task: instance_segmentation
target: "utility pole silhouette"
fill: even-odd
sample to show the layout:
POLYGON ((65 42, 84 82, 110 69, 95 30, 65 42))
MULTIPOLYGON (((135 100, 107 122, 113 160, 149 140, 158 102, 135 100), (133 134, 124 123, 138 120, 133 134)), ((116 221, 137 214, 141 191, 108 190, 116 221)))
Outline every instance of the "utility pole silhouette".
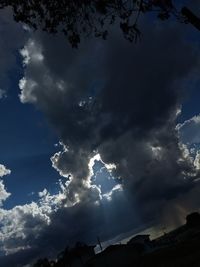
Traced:
POLYGON ((101 251, 101 253, 103 249, 102 248, 101 242, 99 236, 97 236, 97 241, 101 251))

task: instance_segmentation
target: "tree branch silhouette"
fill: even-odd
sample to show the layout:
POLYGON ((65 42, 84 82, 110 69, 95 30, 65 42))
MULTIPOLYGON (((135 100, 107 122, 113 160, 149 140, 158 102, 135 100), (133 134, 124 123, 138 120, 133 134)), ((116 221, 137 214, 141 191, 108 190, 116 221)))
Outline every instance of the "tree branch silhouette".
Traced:
POLYGON ((21 22, 26 24, 33 29, 41 29, 49 33, 63 32, 72 46, 73 47, 77 47, 83 37, 92 35, 99 38, 106 39, 108 35, 110 27, 114 24, 119 24, 125 38, 131 42, 137 41, 141 34, 141 31, 139 27, 139 17, 143 14, 151 12, 157 12, 157 17, 161 20, 167 20, 171 15, 186 23, 190 23, 199 30, 200 28, 200 24, 199 19, 192 13, 193 12, 184 6, 180 12, 177 11, 174 3, 170 0, 89 0, 28 0, 24 1, 16 0, 0 0, 0 9, 10 6, 12 8, 14 18, 17 22, 21 22))

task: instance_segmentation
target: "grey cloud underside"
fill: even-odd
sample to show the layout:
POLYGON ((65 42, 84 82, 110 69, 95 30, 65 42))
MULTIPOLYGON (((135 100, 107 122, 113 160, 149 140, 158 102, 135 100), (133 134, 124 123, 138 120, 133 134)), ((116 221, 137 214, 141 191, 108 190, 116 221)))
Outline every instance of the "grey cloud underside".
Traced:
POLYGON ((186 144, 199 144, 200 142, 200 115, 197 115, 185 121, 184 123, 180 124, 177 125, 177 128, 179 131, 180 136, 182 141, 186 144))
MULTIPOLYGON (((53 166, 64 176, 71 173, 73 177, 68 188, 68 196, 73 203, 78 193, 80 202, 72 207, 63 207, 51 216, 51 224, 42 229, 37 239, 30 238, 29 242, 33 248, 44 247, 44 252, 64 246, 67 242, 72 243, 78 239, 91 242, 100 234, 105 241, 118 233, 159 218, 160 214, 153 211, 168 208, 168 202, 173 207, 180 205, 184 206, 184 201, 178 201, 181 196, 185 196, 195 188, 193 180, 197 174, 192 162, 184 154, 184 149, 180 146, 177 132, 175 128, 176 113, 180 105, 183 82, 188 79, 193 70, 199 66, 199 54, 184 39, 181 27, 154 25, 144 27, 142 41, 135 45, 129 43, 124 40, 115 31, 112 37, 105 42, 93 40, 83 43, 78 50, 71 50, 64 38, 60 36, 50 37, 44 34, 33 35, 26 47, 30 57, 26 66, 25 77, 21 84, 21 100, 35 105, 45 113, 49 121, 53 126, 64 146, 63 150, 52 157, 53 166), (102 159, 107 164, 113 163, 117 166, 112 175, 122 179, 123 193, 119 192, 113 195, 111 202, 101 202, 99 191, 88 182, 89 171, 88 162, 98 151, 102 159)), ((192 197, 191 202, 196 202, 192 197)))
POLYGON ((165 25, 165 29, 155 25, 154 30, 150 27, 145 30, 143 41, 134 47, 114 34, 111 39, 106 42, 89 42, 82 45, 78 51, 71 51, 61 37, 51 40, 48 36, 42 35, 37 37, 35 44, 41 47, 41 52, 44 56, 44 60, 40 63, 30 62, 27 67, 26 72, 27 86, 23 87, 21 99, 25 102, 34 102, 39 108, 43 110, 58 133, 63 143, 68 149, 58 155, 54 164, 64 173, 72 173, 78 184, 88 176, 88 161, 95 151, 99 151, 103 160, 107 163, 116 163, 118 175, 134 185, 136 181, 146 179, 145 168, 150 164, 162 164, 169 159, 169 167, 173 170, 169 176, 174 175, 173 171, 180 173, 179 167, 176 162, 181 155, 175 130, 173 130, 176 110, 180 105, 179 94, 181 94, 182 80, 186 78, 197 64, 198 58, 194 50, 183 41, 181 32, 174 28, 165 25), (150 146, 161 147, 162 151, 160 160, 154 158, 150 146), (32 81, 35 85, 30 89, 27 81, 32 81))
POLYGON ((122 193, 113 194, 113 202, 102 201, 100 206, 93 203, 80 203, 72 207, 63 207, 51 215, 51 223, 48 227, 45 224, 44 218, 39 214, 30 211, 30 207, 27 206, 27 210, 20 208, 22 213, 10 214, 15 222, 18 215, 17 225, 18 229, 16 236, 12 235, 10 239, 5 240, 5 245, 8 249, 24 247, 26 249, 18 251, 5 257, 0 258, 0 266, 12 266, 13 262, 17 263, 20 266, 24 264, 30 263, 35 259, 45 255, 48 256, 53 257, 67 245, 73 245, 78 240, 96 243, 96 238, 99 234, 102 239, 108 239, 110 236, 115 235, 121 231, 121 217, 127 216, 123 229, 128 230, 132 227, 138 225, 140 221, 137 217, 137 215, 132 207, 122 193), (24 233, 24 238, 20 235, 24 233))

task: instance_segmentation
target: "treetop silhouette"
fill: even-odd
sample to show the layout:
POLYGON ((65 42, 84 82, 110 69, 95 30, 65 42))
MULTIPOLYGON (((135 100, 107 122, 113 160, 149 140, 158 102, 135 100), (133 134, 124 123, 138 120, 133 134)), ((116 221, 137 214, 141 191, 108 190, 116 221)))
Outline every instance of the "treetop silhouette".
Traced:
POLYGON ((177 10, 175 4, 170 0, 39 0, 28 0, 24 1, 16 0, 0 0, 0 9, 10 6, 12 7, 14 19, 19 22, 22 22, 35 29, 39 28, 49 33, 63 32, 66 36, 72 47, 77 47, 82 37, 91 35, 105 39, 107 38, 109 27, 115 23, 118 23, 122 31, 125 38, 130 41, 137 41, 140 36, 141 32, 138 25, 138 19, 142 13, 155 12, 160 20, 165 20, 172 16, 182 22, 191 23, 198 29, 200 29, 200 20, 194 15, 192 11, 185 7, 180 11, 177 10))

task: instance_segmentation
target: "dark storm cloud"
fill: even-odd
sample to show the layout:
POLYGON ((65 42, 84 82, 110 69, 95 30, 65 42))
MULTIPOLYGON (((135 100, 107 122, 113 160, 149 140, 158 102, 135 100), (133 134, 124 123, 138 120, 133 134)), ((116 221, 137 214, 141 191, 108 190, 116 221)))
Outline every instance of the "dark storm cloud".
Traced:
POLYGON ((82 204, 78 204, 72 207, 59 209, 51 218, 52 222, 50 226, 48 227, 41 233, 40 238, 37 244, 41 242, 43 247, 49 247, 48 242, 50 242, 55 249, 62 249, 66 245, 73 245, 77 241, 87 242, 92 243, 96 243, 97 236, 101 236, 101 240, 107 240, 119 233, 121 230, 122 225, 125 230, 130 230, 134 226, 136 226, 139 221, 136 212, 129 204, 127 200, 123 195, 118 193, 114 198, 113 201, 102 201, 99 205, 92 203, 82 204), (62 236, 62 239, 57 239, 56 236, 62 236), (126 220, 122 220, 121 218, 124 218, 126 215, 126 220))
MULTIPOLYGON (((121 39, 117 34, 113 34, 112 38, 106 42, 90 42, 82 45, 78 51, 72 51, 65 44, 62 39, 55 39, 54 45, 48 37, 39 36, 38 40, 34 41, 41 49, 44 59, 40 64, 33 61, 28 64, 26 72, 26 84, 22 89, 22 101, 33 102, 45 112, 49 120, 53 124, 66 148, 63 152, 51 159, 54 165, 64 173, 73 173, 75 187, 90 174, 87 164, 90 157, 94 154, 94 150, 99 151, 105 163, 115 163, 121 171, 120 176, 126 179, 139 179, 146 176, 144 173, 138 177, 132 173, 139 172, 131 167, 135 165, 133 158, 141 157, 141 161, 136 169, 144 169, 140 163, 153 160, 153 153, 148 146, 160 146, 165 151, 167 156, 167 143, 173 142, 173 155, 181 157, 181 153, 175 131, 173 131, 176 110, 180 107, 179 96, 181 90, 182 82, 197 64, 198 58, 193 49, 183 41, 183 34, 175 27, 155 25, 153 27, 146 27, 142 42, 134 46, 121 39), (126 171, 122 172, 122 160, 127 161, 126 171), (134 148, 137 146, 139 155, 134 156, 134 148), (127 178, 127 172, 131 173, 127 178), (127 147, 125 152, 123 146, 127 147)), ((163 164, 161 159, 158 163, 163 164)), ((175 165, 169 168, 174 169, 175 165)), ((169 176, 174 175, 173 171, 169 176)))
POLYGON ((194 167, 180 144, 175 128, 177 111, 180 106, 183 82, 189 79, 190 74, 199 64, 199 55, 191 45, 185 41, 181 26, 159 25, 153 24, 143 28, 143 38, 141 42, 135 45, 129 43, 122 39, 116 32, 105 42, 95 40, 86 42, 77 50, 70 50, 63 37, 52 37, 42 34, 32 37, 26 45, 22 54, 26 57, 26 64, 25 77, 20 83, 22 101, 32 103, 42 110, 57 132, 63 144, 63 149, 52 157, 53 166, 64 176, 72 174, 72 179, 65 193, 72 203, 78 201, 74 206, 64 208, 65 202, 57 212, 51 215, 51 224, 43 228, 36 239, 30 239, 30 244, 34 247, 44 247, 46 251, 51 248, 58 249, 68 242, 72 243, 78 239, 85 241, 94 241, 95 235, 102 235, 104 241, 120 232, 128 230, 155 219, 159 217, 155 210, 166 210, 169 200, 172 206, 176 204, 176 200, 191 191, 194 186, 193 179, 196 175, 194 167), (98 151, 103 161, 108 164, 115 164, 114 175, 122 179, 123 193, 119 192, 113 193, 111 201, 103 201, 98 188, 92 185, 89 177, 90 171, 87 163, 98 151))

